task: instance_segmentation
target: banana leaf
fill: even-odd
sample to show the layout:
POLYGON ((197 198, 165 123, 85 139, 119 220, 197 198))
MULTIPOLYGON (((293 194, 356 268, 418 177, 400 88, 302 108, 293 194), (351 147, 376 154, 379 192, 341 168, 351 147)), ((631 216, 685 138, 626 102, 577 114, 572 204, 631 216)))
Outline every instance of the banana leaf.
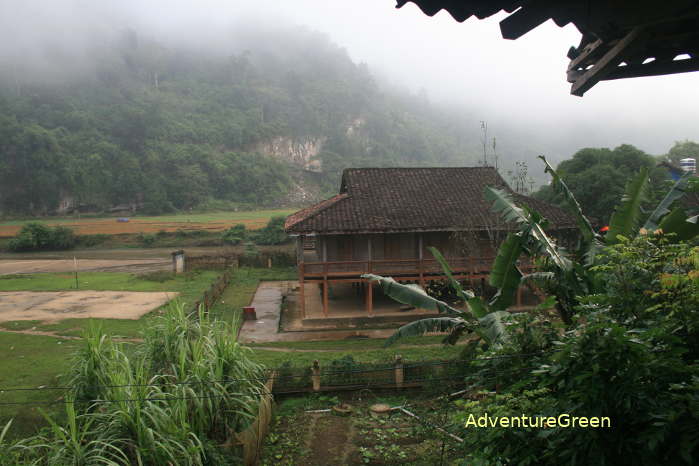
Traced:
POLYGON ((557 247, 552 239, 548 237, 540 223, 540 216, 537 212, 531 213, 524 209, 517 206, 507 192, 494 188, 486 187, 485 198, 493 202, 493 209, 501 213, 505 220, 511 221, 519 223, 523 229, 519 230, 523 232, 532 239, 527 241, 526 247, 545 255, 561 270, 566 271, 572 269, 572 262, 565 255, 562 249, 557 247))
POLYGON ((670 213, 672 204, 677 200, 683 197, 687 191, 690 175, 691 174, 687 174, 674 183, 674 184, 663 199, 661 200, 645 223, 643 227, 647 231, 652 232, 658 229, 663 217, 670 213))
POLYGON ((542 154, 539 158, 545 163, 545 172, 551 175, 553 181, 552 186, 555 192, 561 194, 565 203, 570 209, 576 218, 581 233, 585 242, 590 243, 600 241, 600 236, 596 233, 589 220, 584 214, 577 200, 564 182, 542 154))
POLYGON ((498 289, 498 291, 489 303, 492 308, 498 310, 503 310, 508 308, 514 302, 516 293, 521 281, 522 274, 517 265, 517 261, 522 253, 524 244, 526 239, 521 232, 517 234, 510 233, 500 246, 489 277, 490 284, 498 289))
POLYGON ((699 225, 696 221, 692 221, 692 218, 688 218, 683 208, 674 208, 669 214, 664 216, 658 228, 665 234, 675 234, 673 241, 684 241, 692 239, 699 234, 699 225))
POLYGON ((421 336, 427 333, 434 332, 450 332, 443 342, 453 344, 464 331, 471 331, 476 324, 470 323, 459 317, 437 317, 435 318, 427 318, 415 321, 402 326, 392 335, 388 338, 384 344, 385 347, 392 345, 401 338, 416 336, 421 336))
POLYGON ((401 284, 389 277, 384 277, 372 274, 364 274, 360 277, 379 282, 384 294, 401 303, 428 310, 455 315, 464 315, 464 311, 455 308, 440 300, 438 300, 428 295, 419 286, 401 284))
POLYGON ((464 290, 460 283, 453 277, 453 273, 448 263, 439 250, 434 247, 429 246, 428 249, 433 256, 438 262, 442 268, 443 271, 447 277, 448 281, 451 286, 456 292, 459 297, 466 302, 470 299, 474 298, 474 294, 470 291, 464 290))
POLYGON ((606 244, 613 244, 618 242, 618 236, 630 237, 635 235, 639 228, 640 219, 642 214, 641 205, 646 196, 648 185, 648 169, 643 167, 640 172, 627 183, 624 194, 620 202, 611 218, 608 232, 606 238, 606 244))
POLYGON ((508 336, 506 329, 502 321, 502 317, 509 316, 509 313, 505 311, 495 311, 497 312, 492 312, 483 317, 478 319, 480 325, 473 330, 490 345, 498 345, 505 342, 507 340, 508 336))

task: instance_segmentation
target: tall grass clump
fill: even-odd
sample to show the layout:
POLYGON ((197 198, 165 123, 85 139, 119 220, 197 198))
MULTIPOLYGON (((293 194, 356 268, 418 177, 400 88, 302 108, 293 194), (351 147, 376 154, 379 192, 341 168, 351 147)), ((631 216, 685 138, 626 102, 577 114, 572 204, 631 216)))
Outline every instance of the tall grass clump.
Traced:
POLYGON ((144 343, 136 345, 115 342, 103 333, 100 327, 92 326, 85 333, 83 346, 77 354, 70 376, 71 393, 66 397, 67 426, 61 426, 49 418, 50 427, 37 436, 12 446, 12 454, 26 456, 27 463, 45 465, 131 464, 144 465, 201 465, 230 464, 236 461, 236 452, 224 446, 234 433, 245 429, 255 416, 264 386, 262 367, 248 359, 247 350, 237 344, 234 324, 209 319, 204 312, 191 316, 184 312, 182 304, 173 304, 165 315, 156 318, 144 333, 144 343))

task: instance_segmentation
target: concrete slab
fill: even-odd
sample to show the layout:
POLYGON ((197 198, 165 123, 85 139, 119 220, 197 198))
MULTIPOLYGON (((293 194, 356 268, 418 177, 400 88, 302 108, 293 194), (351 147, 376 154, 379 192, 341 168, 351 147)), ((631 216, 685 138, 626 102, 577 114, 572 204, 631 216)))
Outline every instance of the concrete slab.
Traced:
POLYGON ((424 317, 431 314, 424 311, 404 313, 387 317, 380 315, 366 317, 362 310, 355 311, 363 317, 349 317, 344 313, 337 317, 324 319, 302 319, 298 307, 298 282, 262 282, 257 290, 251 306, 256 307, 257 321, 244 321, 238 339, 242 343, 257 343, 287 341, 327 341, 362 338, 386 338, 393 334, 396 328, 404 323, 424 317), (280 325, 285 330, 291 329, 291 331, 280 331, 280 325))
POLYGON ((54 322, 70 318, 108 318, 136 320, 145 314, 157 308, 176 297, 179 293, 171 292, 134 292, 112 291, 65 291, 61 292, 0 292, 0 321, 33 320, 48 322, 54 322))

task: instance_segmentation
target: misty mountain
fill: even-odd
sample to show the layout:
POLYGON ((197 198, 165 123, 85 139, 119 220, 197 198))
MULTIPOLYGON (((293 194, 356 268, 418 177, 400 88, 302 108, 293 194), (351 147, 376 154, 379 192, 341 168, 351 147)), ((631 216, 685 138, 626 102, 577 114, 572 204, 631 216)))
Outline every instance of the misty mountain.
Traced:
POLYGON ((471 120, 430 104, 426 96, 387 90, 374 79, 367 65, 354 63, 346 52, 323 35, 302 28, 237 30, 228 50, 210 50, 162 43, 131 29, 91 47, 89 56, 67 73, 59 53, 40 68, 5 67, 0 77, 0 206, 5 213, 48 213, 78 208, 95 211, 124 206, 152 213, 193 208, 231 207, 240 204, 263 205, 300 205, 337 190, 341 169, 352 166, 475 165, 481 151, 478 130, 471 120))

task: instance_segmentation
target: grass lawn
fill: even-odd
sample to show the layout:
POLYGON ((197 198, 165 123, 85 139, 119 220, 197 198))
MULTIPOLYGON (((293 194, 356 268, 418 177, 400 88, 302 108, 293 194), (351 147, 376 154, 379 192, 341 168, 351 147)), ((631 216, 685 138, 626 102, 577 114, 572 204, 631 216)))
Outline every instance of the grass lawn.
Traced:
MULTIPOLYGON (((0 403, 42 403, 56 401, 64 392, 51 390, 39 391, 2 391, 2 389, 17 387, 37 388, 43 386, 55 386, 62 383, 58 376, 68 371, 72 355, 79 345, 79 341, 68 341, 45 336, 25 335, 0 332, 0 392, 0 403)), ((33 433, 36 427, 46 424, 36 406, 9 405, 0 407, 0 425, 4 426, 9 418, 15 418, 10 432, 15 438, 33 433)), ((40 406, 44 411, 54 414, 59 414, 63 411, 61 405, 40 406)))
MULTIPOLYGON (((200 271, 179 275, 164 273, 137 275, 126 273, 100 272, 87 272, 79 274, 79 289, 101 291, 141 291, 180 292, 179 298, 185 306, 190 306, 201 297, 204 292, 218 276, 218 271, 200 271)), ((71 274, 34 274, 30 275, 10 276, 0 277, 0 291, 52 291, 75 290, 75 282, 71 274)), ((66 319, 56 323, 45 324, 35 321, 13 321, 0 323, 0 328, 11 330, 24 330, 34 328, 41 331, 52 331, 60 335, 73 336, 80 336, 83 330, 92 319, 66 319)), ((138 337, 144 325, 154 313, 149 313, 138 320, 116 319, 101 319, 106 332, 114 335, 128 337, 138 337)))

